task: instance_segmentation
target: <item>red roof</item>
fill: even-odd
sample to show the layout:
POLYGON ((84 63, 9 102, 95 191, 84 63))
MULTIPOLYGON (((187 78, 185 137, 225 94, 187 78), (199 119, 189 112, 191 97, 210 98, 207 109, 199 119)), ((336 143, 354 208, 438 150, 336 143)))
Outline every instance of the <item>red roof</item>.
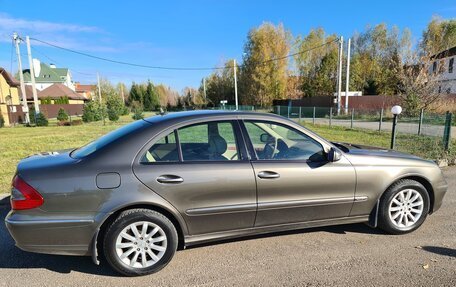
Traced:
MULTIPOLYGON (((71 100, 87 100, 86 98, 72 90, 63 84, 59 83, 56 83, 43 90, 39 92, 38 97, 40 99, 48 98, 48 97, 52 99, 58 99, 62 97, 67 97, 71 100)), ((28 97, 28 93, 26 93, 27 95, 28 97)))
POLYGON ((15 79, 11 74, 7 72, 4 68, 0 67, 0 73, 5 79, 8 84, 12 87, 18 87, 20 86, 20 82, 15 79))

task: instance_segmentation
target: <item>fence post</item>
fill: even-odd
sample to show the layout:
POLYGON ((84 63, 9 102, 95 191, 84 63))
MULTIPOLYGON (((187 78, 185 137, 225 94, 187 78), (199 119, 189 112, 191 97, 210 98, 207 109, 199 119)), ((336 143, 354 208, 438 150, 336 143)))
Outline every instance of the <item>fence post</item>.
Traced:
POLYGON ((302 107, 300 105, 299 107, 299 123, 301 123, 301 111, 302 107))
POLYGON ((418 131, 418 135, 421 135, 422 126, 424 114, 424 109, 421 109, 420 111, 419 122, 418 131))
POLYGON ((290 113, 291 107, 289 106, 287 106, 287 118, 290 118, 290 113))
POLYGON ((351 129, 353 129, 354 114, 354 108, 352 108, 351 117, 351 129))
POLYGON ((380 114, 379 127, 379 131, 381 131, 382 127, 383 114, 384 110, 382 107, 380 114))
POLYGON ((447 110, 445 124, 444 129, 443 142, 444 146, 444 150, 447 151, 449 150, 451 141, 451 131, 452 115, 453 114, 448 111, 447 110))
POLYGON ((314 105, 313 110, 313 123, 315 126, 315 120, 316 112, 316 108, 314 105))
POLYGON ((277 114, 280 115, 281 115, 280 110, 280 105, 278 105, 277 108, 277 114))
POLYGON ((329 122, 329 127, 333 126, 332 125, 332 119, 333 109, 334 108, 330 107, 329 122))

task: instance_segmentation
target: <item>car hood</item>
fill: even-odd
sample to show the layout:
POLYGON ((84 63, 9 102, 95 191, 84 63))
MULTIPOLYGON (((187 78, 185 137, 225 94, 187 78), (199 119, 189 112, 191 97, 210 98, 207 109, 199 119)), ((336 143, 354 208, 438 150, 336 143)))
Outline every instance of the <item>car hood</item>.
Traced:
POLYGON ((356 155, 372 156, 381 157, 403 158, 410 159, 417 159, 422 160, 420 157, 413 155, 396 151, 394 150, 378 147, 363 145, 354 144, 348 143, 343 143, 335 142, 333 144, 340 148, 346 153, 356 155))

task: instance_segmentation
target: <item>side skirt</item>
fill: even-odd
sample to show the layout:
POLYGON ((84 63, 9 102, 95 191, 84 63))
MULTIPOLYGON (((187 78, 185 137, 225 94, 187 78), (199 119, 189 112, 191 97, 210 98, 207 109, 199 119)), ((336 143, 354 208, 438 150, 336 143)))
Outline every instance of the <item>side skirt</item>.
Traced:
POLYGON ((294 223, 270 226, 266 226, 249 228, 244 229, 219 232, 197 235, 191 235, 185 236, 185 246, 189 246, 215 241, 235 238, 253 235, 257 235, 283 231, 296 230, 315 227, 338 225, 347 224, 367 222, 369 221, 369 215, 365 215, 361 216, 347 217, 332 219, 320 220, 301 223, 294 223))

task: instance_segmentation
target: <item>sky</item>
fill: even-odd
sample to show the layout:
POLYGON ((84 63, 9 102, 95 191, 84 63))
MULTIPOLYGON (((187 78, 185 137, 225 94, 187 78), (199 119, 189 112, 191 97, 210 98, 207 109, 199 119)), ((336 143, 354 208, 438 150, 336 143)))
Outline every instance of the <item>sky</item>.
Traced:
MULTIPOLYGON (((84 1, 34 1, 0 0, 0 66, 15 73, 17 69, 17 59, 12 53, 11 34, 17 31, 24 39, 27 35, 56 45, 97 56, 127 62, 154 66, 175 67, 209 67, 220 66, 225 60, 233 58, 242 61, 243 47, 249 30, 260 25, 264 22, 281 23, 294 35, 306 35, 312 28, 323 27, 327 33, 334 33, 347 37, 364 30, 367 26, 382 23, 411 29, 414 43, 418 43, 424 29, 433 16, 456 18, 456 2, 447 0, 424 0, 332 1, 271 1, 267 0, 253 1, 202 1, 198 0, 188 1, 84 1)), ((95 83, 97 73, 114 83, 121 82, 129 84, 133 81, 140 82, 150 80, 157 84, 162 83, 180 91, 187 86, 199 87, 202 78, 209 75, 212 71, 173 71, 133 67, 105 62, 63 51, 32 40, 32 55, 42 61, 71 69, 74 80, 84 84, 95 83)), ((21 45, 23 68, 28 68, 25 43, 21 45)))

